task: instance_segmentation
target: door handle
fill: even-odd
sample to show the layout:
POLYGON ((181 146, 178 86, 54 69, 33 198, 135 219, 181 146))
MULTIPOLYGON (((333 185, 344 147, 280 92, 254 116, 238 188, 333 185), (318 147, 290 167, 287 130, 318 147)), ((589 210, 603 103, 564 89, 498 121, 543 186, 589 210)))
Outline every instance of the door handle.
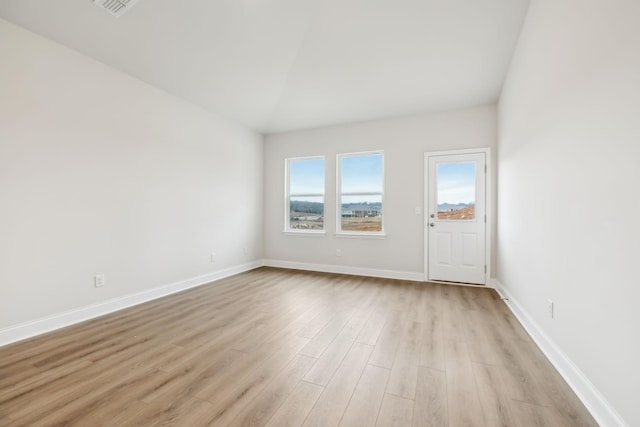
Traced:
POLYGON ((431 227, 435 227, 435 223, 432 222, 428 225, 431 227))

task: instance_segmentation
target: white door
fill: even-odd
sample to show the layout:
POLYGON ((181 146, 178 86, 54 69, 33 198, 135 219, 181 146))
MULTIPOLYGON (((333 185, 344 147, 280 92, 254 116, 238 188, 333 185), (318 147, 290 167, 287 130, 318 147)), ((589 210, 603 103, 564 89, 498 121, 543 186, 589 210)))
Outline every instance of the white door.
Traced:
POLYGON ((426 155, 427 179, 427 232, 428 236, 427 257, 427 279, 432 280, 476 284, 486 284, 486 261, 485 257, 486 227, 486 154, 482 152, 474 153, 439 155, 426 155))

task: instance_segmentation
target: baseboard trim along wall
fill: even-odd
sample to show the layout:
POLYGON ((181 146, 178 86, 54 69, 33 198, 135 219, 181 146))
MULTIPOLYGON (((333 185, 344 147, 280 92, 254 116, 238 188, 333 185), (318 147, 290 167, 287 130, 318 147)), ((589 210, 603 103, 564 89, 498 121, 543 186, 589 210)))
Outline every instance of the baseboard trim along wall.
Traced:
POLYGON ((232 267, 204 275, 150 289, 133 294, 111 299, 98 303, 86 306, 16 325, 0 330, 0 346, 6 345, 72 325, 162 297, 206 284, 263 266, 262 259, 253 262, 232 267))
POLYGON ((389 270, 374 269, 357 267, 306 263, 295 262, 279 260, 267 259, 263 261, 263 266, 300 270, 352 275, 394 279, 424 282, 424 272, 408 272, 389 270))
POLYGON ((506 304, 545 355, 576 394, 598 423, 603 426, 611 426, 628 427, 628 425, 589 379, 548 335, 544 332, 523 307, 498 280, 493 279, 493 286, 504 299, 506 304))

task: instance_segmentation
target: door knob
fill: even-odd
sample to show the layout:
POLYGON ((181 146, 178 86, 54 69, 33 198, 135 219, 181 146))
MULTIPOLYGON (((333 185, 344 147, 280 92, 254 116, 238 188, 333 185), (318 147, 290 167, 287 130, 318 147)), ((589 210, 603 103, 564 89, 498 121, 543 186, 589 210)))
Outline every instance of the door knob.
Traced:
POLYGON ((428 225, 431 227, 435 227, 435 223, 432 222, 428 225))
POLYGON ((435 214, 431 213, 433 214, 430 214, 431 219, 432 218, 435 218, 435 214))

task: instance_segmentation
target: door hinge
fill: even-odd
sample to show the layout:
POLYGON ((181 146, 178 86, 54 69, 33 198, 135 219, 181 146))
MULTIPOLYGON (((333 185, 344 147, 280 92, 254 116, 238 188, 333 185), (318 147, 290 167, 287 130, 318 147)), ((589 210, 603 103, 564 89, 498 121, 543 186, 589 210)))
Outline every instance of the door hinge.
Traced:
POLYGON ((485 225, 487 221, 487 218, 485 214, 484 216, 484 221, 485 225))
POLYGON ((485 175, 487 172, 487 166, 485 163, 484 169, 485 175))
POLYGON ((484 268, 484 272, 486 275, 487 271, 487 267, 485 264, 484 268))

